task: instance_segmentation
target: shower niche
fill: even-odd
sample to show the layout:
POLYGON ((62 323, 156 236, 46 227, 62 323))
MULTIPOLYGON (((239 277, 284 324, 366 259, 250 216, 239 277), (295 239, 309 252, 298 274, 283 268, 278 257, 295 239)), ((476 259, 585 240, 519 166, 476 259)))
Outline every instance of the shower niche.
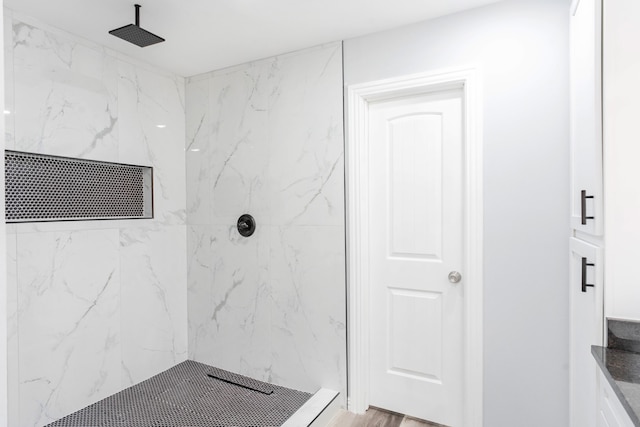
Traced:
POLYGON ((153 169, 149 167, 47 155, 5 150, 5 217, 7 223, 51 221, 117 219, 153 219, 153 169))

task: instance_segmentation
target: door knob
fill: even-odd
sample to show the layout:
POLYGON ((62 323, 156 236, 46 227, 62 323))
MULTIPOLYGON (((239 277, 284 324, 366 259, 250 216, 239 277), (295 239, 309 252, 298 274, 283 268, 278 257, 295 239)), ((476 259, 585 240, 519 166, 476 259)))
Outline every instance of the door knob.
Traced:
POLYGON ((452 283, 456 283, 460 282, 461 278, 462 277, 460 273, 456 271, 451 271, 448 276, 448 280, 452 283))

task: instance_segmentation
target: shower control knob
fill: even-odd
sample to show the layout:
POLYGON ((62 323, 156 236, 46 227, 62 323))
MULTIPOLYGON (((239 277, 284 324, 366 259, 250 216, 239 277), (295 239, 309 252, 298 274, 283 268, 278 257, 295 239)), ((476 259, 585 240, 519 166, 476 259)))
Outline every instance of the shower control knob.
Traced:
POLYGON ((448 280, 452 283, 459 283, 462 277, 460 273, 456 271, 451 271, 448 276, 448 280))
POLYGON ((244 214, 240 216, 237 222, 237 229, 241 236, 247 237, 251 236, 254 232, 256 228, 256 224, 255 220, 250 214, 244 214))

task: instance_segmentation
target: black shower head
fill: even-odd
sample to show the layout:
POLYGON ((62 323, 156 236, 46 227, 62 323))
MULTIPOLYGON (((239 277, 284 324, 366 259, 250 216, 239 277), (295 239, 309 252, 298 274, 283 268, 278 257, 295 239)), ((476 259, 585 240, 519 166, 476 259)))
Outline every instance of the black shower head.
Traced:
POLYGON ((140 47, 144 47, 165 41, 165 39, 145 30, 140 27, 140 5, 136 4, 135 7, 135 24, 131 24, 109 31, 109 33, 131 43, 135 44, 140 47))

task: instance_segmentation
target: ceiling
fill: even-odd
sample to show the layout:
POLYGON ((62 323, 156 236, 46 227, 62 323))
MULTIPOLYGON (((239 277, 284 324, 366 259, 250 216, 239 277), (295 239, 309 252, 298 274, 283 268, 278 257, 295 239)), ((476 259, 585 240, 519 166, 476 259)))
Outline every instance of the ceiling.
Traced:
POLYGON ((350 38, 432 18, 495 2, 499 0, 137 0, 141 6, 141 27, 166 39, 166 42, 144 48, 140 48, 108 34, 108 31, 134 22, 134 0, 4 0, 4 5, 14 11, 28 15, 46 24, 69 32, 183 76, 189 76, 332 41, 350 38))

